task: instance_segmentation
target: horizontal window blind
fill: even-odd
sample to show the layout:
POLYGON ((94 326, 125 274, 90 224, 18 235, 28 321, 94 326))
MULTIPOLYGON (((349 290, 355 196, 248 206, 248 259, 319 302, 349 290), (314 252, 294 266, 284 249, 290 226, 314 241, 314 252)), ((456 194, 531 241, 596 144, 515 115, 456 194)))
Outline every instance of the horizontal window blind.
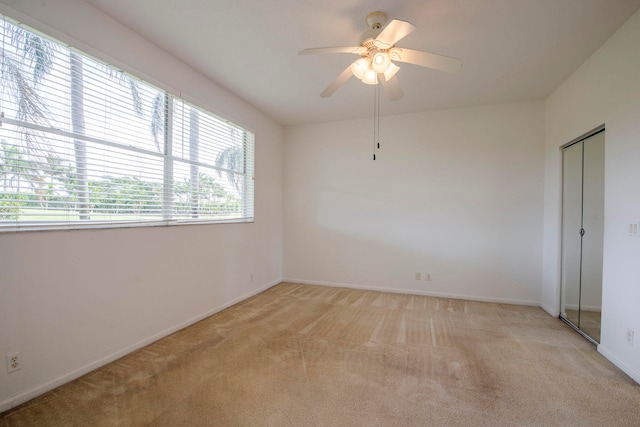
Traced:
POLYGON ((1 23, 1 79, 0 110, 2 114, 0 132, 0 231, 40 227, 106 226, 128 224, 169 224, 210 221, 253 221, 254 134, 164 91, 9 21, 4 18, 1 23))

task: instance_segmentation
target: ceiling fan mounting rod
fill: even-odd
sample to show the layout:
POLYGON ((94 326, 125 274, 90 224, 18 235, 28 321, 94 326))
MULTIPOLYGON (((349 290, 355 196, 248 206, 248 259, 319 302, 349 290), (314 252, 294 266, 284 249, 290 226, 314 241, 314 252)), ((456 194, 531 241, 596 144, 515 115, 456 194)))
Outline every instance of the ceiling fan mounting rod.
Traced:
POLYGON ((359 44, 362 46, 368 47, 365 43, 369 42, 372 44, 373 42, 380 33, 383 27, 387 21, 387 16, 385 12, 376 11, 368 14, 365 20, 370 29, 364 32, 360 37, 359 44))
POLYGON ((387 21, 387 17, 386 13, 380 11, 376 11, 371 13, 366 16, 365 20, 368 26, 372 29, 380 29, 387 21))

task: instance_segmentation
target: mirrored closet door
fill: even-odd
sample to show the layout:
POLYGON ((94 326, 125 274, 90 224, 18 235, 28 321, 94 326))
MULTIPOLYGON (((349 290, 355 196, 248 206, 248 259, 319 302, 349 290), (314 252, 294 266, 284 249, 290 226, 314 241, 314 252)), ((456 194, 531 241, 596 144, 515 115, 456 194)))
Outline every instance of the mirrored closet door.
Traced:
POLYGON ((601 304, 602 298, 602 273, 604 214, 604 127, 585 138, 579 139, 563 148, 562 236, 561 318, 588 338, 597 343, 600 343, 601 304))

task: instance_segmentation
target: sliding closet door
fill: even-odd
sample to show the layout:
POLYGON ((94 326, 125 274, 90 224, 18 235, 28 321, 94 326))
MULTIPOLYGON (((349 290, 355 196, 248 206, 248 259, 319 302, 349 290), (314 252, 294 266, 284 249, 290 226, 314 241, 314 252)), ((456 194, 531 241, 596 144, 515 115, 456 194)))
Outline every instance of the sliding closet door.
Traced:
POLYGON ((600 342, 600 316, 602 292, 602 269, 604 222, 604 130, 563 149, 563 155, 562 276, 561 316, 576 328, 596 342, 600 342))
POLYGON ((580 321, 580 329, 596 341, 600 343, 600 335, 602 292, 602 273, 604 222, 604 131, 591 137, 584 141, 583 154, 583 227, 585 231, 582 240, 582 263, 580 321))
POLYGON ((581 231, 582 227, 582 163, 583 157, 582 142, 566 148, 563 153, 563 192, 562 241, 562 289, 563 293, 562 304, 562 316, 578 327, 580 319, 580 295, 582 253, 581 231))

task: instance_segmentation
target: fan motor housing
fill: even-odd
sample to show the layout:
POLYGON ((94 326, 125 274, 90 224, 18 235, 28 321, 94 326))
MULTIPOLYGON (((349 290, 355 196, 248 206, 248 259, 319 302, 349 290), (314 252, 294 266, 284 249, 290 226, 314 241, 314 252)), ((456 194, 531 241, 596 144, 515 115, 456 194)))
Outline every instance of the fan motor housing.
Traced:
POLYGON ((362 46, 369 48, 373 46, 373 42, 382 30, 382 28, 387 21, 387 17, 386 13, 380 11, 376 11, 367 15, 365 20, 370 29, 366 31, 360 36, 359 43, 362 46), (370 40, 369 44, 367 42, 370 40))

